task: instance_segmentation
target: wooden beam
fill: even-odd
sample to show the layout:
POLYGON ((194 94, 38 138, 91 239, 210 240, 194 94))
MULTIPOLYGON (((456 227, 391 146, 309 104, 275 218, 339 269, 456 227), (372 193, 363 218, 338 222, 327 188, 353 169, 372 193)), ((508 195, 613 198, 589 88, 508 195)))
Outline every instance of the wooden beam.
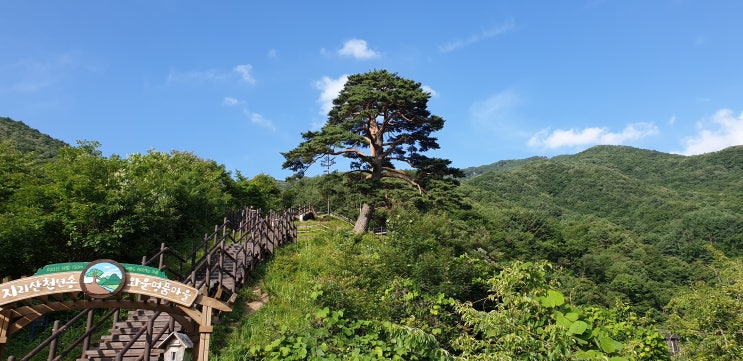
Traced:
MULTIPOLYGON (((209 355, 209 346, 211 333, 211 329, 200 330, 199 342, 197 352, 197 357, 195 361, 208 361, 209 355)), ((208 306, 204 306, 202 309, 202 315, 201 322, 199 322, 201 326, 209 325, 211 328, 211 323, 212 309, 208 306)))
POLYGON ((230 312, 232 311, 232 306, 225 302, 209 297, 201 295, 194 303, 207 307, 213 308, 221 311, 230 312))
POLYGON ((42 315, 48 313, 53 312, 75 310, 80 310, 88 308, 113 308, 136 309, 142 309, 165 312, 172 315, 191 316, 200 316, 200 314, 189 314, 183 311, 187 308, 180 306, 177 307, 169 304, 159 304, 157 303, 114 299, 112 300, 86 300, 55 302, 46 304, 40 304, 32 306, 24 306, 8 311, 11 312, 12 321, 8 329, 8 335, 11 335, 18 331, 28 324, 28 316, 37 318, 42 315))
POLYGON ((8 337, 8 329, 10 322, 10 317, 8 311, 1 311, 0 314, 0 360, 3 356, 3 352, 7 343, 8 337))

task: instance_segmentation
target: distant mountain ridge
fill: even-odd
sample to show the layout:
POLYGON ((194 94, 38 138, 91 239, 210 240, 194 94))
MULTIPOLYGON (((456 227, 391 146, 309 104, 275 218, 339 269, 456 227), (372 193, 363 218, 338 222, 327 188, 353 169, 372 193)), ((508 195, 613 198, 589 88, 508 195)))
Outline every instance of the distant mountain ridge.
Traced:
POLYGON ((468 167, 461 170, 465 173, 465 178, 470 178, 490 172, 501 172, 514 170, 532 162, 546 160, 547 158, 543 156, 528 157, 530 158, 511 160, 501 160, 491 164, 473 167, 468 167))
POLYGON ((543 160, 525 162, 520 166, 506 172, 491 171, 466 180, 461 183, 471 199, 479 203, 502 208, 519 207, 563 219, 578 219, 584 217, 599 217, 637 234, 648 242, 675 246, 676 242, 691 236, 684 233, 687 225, 696 222, 707 222, 708 235, 694 235, 695 239, 732 242, 723 248, 733 253, 743 253, 738 242, 743 239, 743 146, 734 146, 716 152, 692 156, 685 156, 623 146, 596 146, 574 155, 565 155, 543 160), (719 234, 722 228, 726 230, 726 235, 719 234))
POLYGON ((54 158, 58 155, 60 149, 69 145, 60 140, 54 138, 28 126, 23 122, 14 120, 6 117, 0 117, 0 142, 10 142, 19 152, 30 154, 35 158, 44 161, 50 160, 54 158))

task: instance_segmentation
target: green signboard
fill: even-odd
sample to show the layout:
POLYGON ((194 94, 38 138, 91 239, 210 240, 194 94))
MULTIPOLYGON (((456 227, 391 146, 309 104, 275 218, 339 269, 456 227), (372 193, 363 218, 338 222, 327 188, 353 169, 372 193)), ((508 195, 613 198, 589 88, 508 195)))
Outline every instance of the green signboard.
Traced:
MULTIPOLYGON (((60 263, 47 265, 37 270, 34 276, 65 272, 80 272, 84 270, 86 266, 90 264, 90 262, 70 262, 68 263, 60 263)), ((163 278, 167 278, 166 274, 162 271, 153 267, 131 264, 121 263, 126 272, 153 276, 163 278)))

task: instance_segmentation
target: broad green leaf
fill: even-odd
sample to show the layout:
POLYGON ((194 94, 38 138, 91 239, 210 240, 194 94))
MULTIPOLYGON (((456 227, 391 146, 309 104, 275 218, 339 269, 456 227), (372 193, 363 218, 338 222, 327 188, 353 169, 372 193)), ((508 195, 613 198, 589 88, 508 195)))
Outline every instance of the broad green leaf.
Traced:
POLYGON ((571 325, 568 331, 571 334, 578 335, 583 333, 588 328, 588 324, 586 322, 580 321, 576 321, 571 324, 571 325))
POLYGON ((559 291, 551 289, 547 291, 547 296, 541 297, 540 301, 541 305, 545 307, 552 308, 563 305, 564 303, 564 295, 559 291))
POLYGON ((604 352, 609 353, 613 353, 618 351, 622 349, 623 344, 614 340, 609 337, 601 337, 603 338, 599 338, 599 345, 604 352))

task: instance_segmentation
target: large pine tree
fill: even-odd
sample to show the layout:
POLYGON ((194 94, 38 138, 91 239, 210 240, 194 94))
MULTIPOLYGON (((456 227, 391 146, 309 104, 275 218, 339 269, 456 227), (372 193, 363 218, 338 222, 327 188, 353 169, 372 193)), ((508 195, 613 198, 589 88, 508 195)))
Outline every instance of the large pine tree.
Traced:
POLYGON ((380 182, 383 178, 395 178, 408 183, 420 192, 426 192, 424 180, 449 175, 462 175, 459 169, 448 167, 451 161, 422 155, 426 151, 439 148, 438 140, 430 135, 444 126, 444 119, 429 112, 427 106, 430 94, 422 89, 421 84, 385 70, 377 70, 366 73, 351 75, 339 95, 334 101, 326 123, 320 131, 309 131, 302 134, 304 141, 294 149, 283 154, 286 160, 282 166, 301 176, 313 164, 324 156, 342 156, 350 159, 351 173, 360 173, 368 196, 362 207, 355 226, 355 233, 362 233, 367 230, 374 210, 374 201, 381 187, 380 182), (406 169, 397 169, 399 165, 406 169))

